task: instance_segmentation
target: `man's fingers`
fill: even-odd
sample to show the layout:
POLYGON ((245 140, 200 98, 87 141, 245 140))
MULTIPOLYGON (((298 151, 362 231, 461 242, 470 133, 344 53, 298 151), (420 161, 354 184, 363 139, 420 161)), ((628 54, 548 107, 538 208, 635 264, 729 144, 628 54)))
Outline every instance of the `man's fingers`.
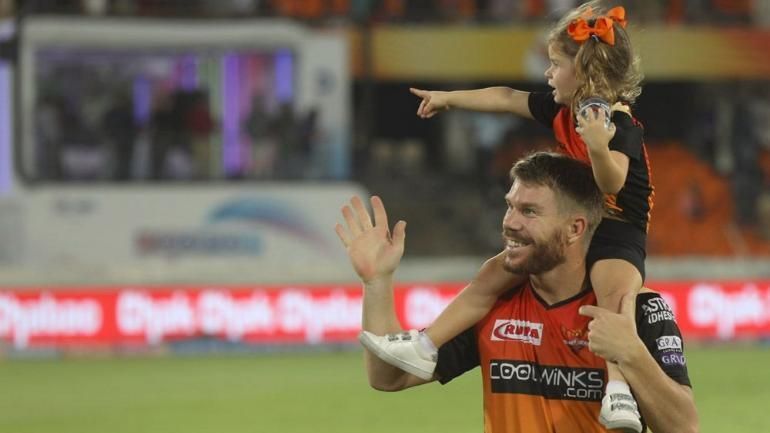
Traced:
POLYGON ((355 217, 353 210, 349 206, 345 205, 342 209, 342 213, 347 225, 349 230, 353 237, 357 237, 361 234, 363 230, 358 221, 355 217))
POLYGON ((597 306, 589 305, 584 305, 579 308, 579 314, 590 317, 595 318, 602 314, 605 310, 597 306))
POLYGON ((384 227, 387 229, 389 228, 387 214, 383 203, 380 197, 376 196, 372 196, 370 200, 372 206, 374 217, 375 227, 384 227))
POLYGON ((396 224, 393 230, 392 238, 395 245, 403 247, 405 240, 405 231, 407 223, 403 220, 399 220, 396 224))
POLYGON ((349 236, 347 232, 341 224, 337 223, 335 226, 335 231, 339 238, 343 244, 343 245, 347 249, 350 244, 350 240, 349 236))
POLYGON ((351 199, 351 203, 356 213, 361 227, 365 230, 372 228, 372 222, 369 213, 365 207, 362 200, 357 196, 356 196, 351 199))

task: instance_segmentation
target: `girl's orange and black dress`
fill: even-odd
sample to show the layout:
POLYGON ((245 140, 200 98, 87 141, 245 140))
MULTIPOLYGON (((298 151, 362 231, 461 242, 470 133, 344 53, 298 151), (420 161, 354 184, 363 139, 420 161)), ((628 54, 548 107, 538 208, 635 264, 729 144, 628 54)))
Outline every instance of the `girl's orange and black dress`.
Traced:
MULTIPOLYGON (((624 259, 636 267, 644 280, 645 276, 646 240, 653 203, 654 191, 651 181, 650 163, 643 138, 644 131, 641 123, 625 112, 615 111, 612 115, 612 121, 616 126, 616 132, 609 144, 609 150, 621 152, 629 158, 629 166, 625 184, 617 194, 607 194, 605 204, 609 217, 602 220, 593 237, 586 261, 589 269, 596 262, 603 259, 624 259)), ((551 92, 532 92, 529 96, 529 109, 536 121, 553 130, 559 152, 591 165, 587 147, 576 130, 576 121, 571 109, 567 106, 556 103, 551 92)))

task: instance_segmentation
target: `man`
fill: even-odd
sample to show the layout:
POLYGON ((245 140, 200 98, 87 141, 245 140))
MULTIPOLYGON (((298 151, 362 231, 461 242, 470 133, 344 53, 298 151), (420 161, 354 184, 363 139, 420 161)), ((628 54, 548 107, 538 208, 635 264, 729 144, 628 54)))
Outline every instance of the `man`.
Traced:
MULTIPOLYGON (((444 383, 477 366, 482 366, 486 433, 561 433, 605 431, 596 419, 606 378, 606 360, 616 362, 634 390, 643 417, 656 433, 698 431, 697 417, 682 350, 681 336, 665 301, 657 294, 645 289, 636 299, 624 297, 621 315, 598 308, 586 276, 585 256, 592 232, 601 218, 602 197, 587 166, 567 157, 548 153, 536 153, 517 163, 510 173, 514 182, 505 198, 509 208, 502 223, 506 251, 500 256, 509 271, 530 276, 527 282, 502 296, 489 314, 479 323, 440 348, 434 378, 444 383)), ((390 235, 385 209, 379 198, 373 196, 374 226, 361 200, 355 198, 341 210, 348 229, 338 224, 335 229, 346 248, 353 266, 364 283, 363 331, 403 339, 417 338, 416 332, 403 333, 393 307, 392 277, 403 253, 406 222, 399 221, 390 235)), ((376 390, 395 391, 429 382, 386 363, 367 351, 365 360, 370 383, 376 390)), ((485 278, 486 263, 476 278, 485 278)))

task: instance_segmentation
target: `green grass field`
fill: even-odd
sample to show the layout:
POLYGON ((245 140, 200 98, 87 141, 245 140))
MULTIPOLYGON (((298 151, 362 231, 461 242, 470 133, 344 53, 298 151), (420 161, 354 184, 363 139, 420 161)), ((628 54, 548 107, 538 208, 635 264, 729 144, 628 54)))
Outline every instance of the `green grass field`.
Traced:
MULTIPOLYGON (((478 370, 446 386, 434 384, 399 393, 383 393, 372 390, 366 385, 360 352, 281 354, 208 357, 189 357, 0 361, 0 433, 223 433, 251 432, 270 433, 316 432, 355 433, 456 433, 481 432, 481 397, 478 370)), ((688 361, 704 433, 745 433, 770 432, 770 347, 759 348, 702 348, 688 350, 688 361)))

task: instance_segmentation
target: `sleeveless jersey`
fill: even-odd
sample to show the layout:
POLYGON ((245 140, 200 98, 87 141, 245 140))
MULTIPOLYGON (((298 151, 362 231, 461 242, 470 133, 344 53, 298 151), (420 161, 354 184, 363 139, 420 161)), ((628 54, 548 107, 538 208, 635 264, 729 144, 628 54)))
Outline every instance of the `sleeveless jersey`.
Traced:
MULTIPOLYGON (((609 144, 609 149, 623 153, 629 158, 629 168, 624 185, 617 194, 606 194, 605 204, 609 213, 627 221, 646 232, 648 228, 651 210, 653 206, 654 189, 651 183, 650 163, 643 139, 643 127, 635 118, 621 111, 615 111, 612 115, 612 121, 616 126, 616 132, 609 144)), ((580 136, 575 130, 577 124, 570 108, 556 103, 551 92, 532 92, 529 96, 529 109, 535 120, 553 130, 559 151, 573 158, 591 164, 587 147, 580 136)))

